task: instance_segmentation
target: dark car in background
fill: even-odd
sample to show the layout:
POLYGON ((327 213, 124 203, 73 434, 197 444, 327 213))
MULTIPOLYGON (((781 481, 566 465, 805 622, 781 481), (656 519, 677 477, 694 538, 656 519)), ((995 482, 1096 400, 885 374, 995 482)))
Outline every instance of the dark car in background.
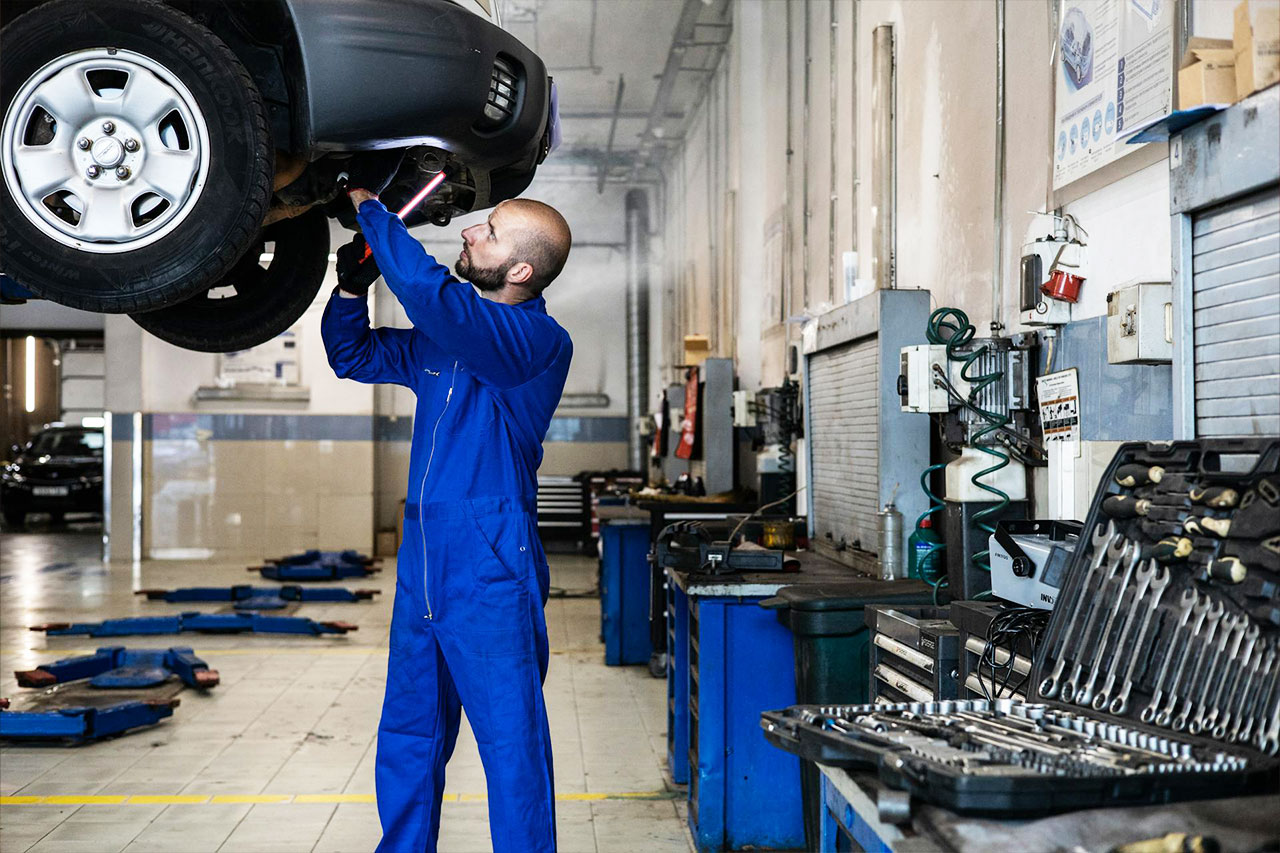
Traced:
POLYGON ((49 513, 55 522, 61 522, 67 513, 88 513, 101 514, 103 510, 104 434, 102 429, 49 424, 24 446, 14 445, 12 459, 0 469, 0 506, 7 528, 22 528, 29 513, 49 513))
POLYGON ((557 127, 551 81, 539 57, 496 24, 489 0, 5 0, 0 7, 0 85, 3 131, 0 146, 0 272, 34 294, 82 310, 127 314, 156 337, 189 349, 223 353, 262 344, 295 323, 315 298, 329 265, 331 218, 354 229, 354 213, 342 190, 343 177, 366 152, 400 148, 407 156, 382 201, 396 211, 442 170, 445 182, 404 221, 445 225, 455 215, 490 207, 523 191, 552 147, 557 127))

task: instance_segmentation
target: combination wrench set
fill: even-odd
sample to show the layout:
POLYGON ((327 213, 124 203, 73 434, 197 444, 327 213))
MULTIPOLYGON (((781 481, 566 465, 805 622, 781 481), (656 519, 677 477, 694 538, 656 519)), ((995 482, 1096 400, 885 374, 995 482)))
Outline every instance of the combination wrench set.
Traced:
POLYGON ((1025 700, 995 698, 869 705, 797 706, 761 715, 766 737, 777 746, 822 764, 876 769, 882 781, 917 798, 960 812, 1006 816, 1267 793, 1280 788, 1280 626, 1267 609, 1280 607, 1280 575, 1269 558, 1269 539, 1280 535, 1280 489, 1272 493, 1280 463, 1280 439, 1226 439, 1121 445, 1097 492, 1022 690, 1025 700), (1178 484, 1156 497, 1156 481, 1178 484))

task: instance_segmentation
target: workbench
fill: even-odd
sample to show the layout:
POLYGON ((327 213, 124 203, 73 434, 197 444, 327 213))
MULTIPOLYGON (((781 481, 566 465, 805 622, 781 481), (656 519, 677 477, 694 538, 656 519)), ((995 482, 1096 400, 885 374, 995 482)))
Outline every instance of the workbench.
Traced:
POLYGON ((758 605, 784 587, 845 581, 860 577, 847 567, 813 554, 800 552, 800 571, 711 575, 666 569, 668 717, 668 759, 673 781, 689 784, 689 821, 695 843, 703 851, 751 847, 793 849, 805 846, 799 759, 768 744, 759 727, 760 711, 785 707, 797 701, 792 633, 778 621, 776 613, 758 605))
MULTIPOLYGON (((635 507, 647 514, 649 521, 649 540, 651 547, 657 542, 660 532, 672 522, 686 520, 709 521, 723 520, 730 515, 747 515, 757 510, 756 504, 738 504, 705 498, 683 497, 678 499, 644 500, 636 502, 635 507)), ((650 637, 652 652, 655 656, 667 652, 668 631, 664 628, 667 598, 664 592, 664 579, 661 568, 654 563, 650 569, 650 592, 649 603, 650 637)), ((662 671, 660 667, 652 669, 654 677, 660 677, 662 671)))
POLYGON ((852 850, 905 852, 910 851, 953 851, 957 853, 1023 853, 1030 850, 1106 851, 1123 844, 1177 832, 1216 838, 1222 850, 1254 850, 1280 836, 1280 804, 1274 796, 1197 801, 1164 805, 1078 811, 1029 820, 1003 820, 962 816, 940 808, 915 803, 909 820, 901 825, 881 820, 877 800, 886 789, 873 773, 821 766, 824 809, 821 831, 821 853, 852 850))

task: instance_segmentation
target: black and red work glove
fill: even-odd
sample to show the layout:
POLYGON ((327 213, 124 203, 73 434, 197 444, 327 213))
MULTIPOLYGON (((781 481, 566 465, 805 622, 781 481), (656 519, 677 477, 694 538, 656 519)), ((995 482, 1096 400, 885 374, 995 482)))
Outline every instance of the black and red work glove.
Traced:
POLYGON ((399 170, 405 155, 405 149, 387 149, 378 151, 361 152, 356 154, 351 158, 345 190, 348 194, 356 189, 362 189, 375 195, 380 195, 393 180, 399 170))
POLYGON ((337 252, 336 270, 339 287, 345 292, 355 295, 364 295, 381 274, 375 259, 367 250, 367 244, 362 234, 357 233, 351 242, 340 247, 337 252))

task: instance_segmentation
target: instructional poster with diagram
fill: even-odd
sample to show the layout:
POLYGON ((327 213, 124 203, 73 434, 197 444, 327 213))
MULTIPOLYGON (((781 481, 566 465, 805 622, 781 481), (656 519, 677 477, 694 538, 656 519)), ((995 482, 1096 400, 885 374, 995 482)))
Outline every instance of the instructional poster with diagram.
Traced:
POLYGON ((297 333, 291 329, 260 345, 249 349, 220 355, 217 380, 220 388, 246 384, 262 384, 296 386, 300 381, 300 357, 297 333))
POLYGON ((1043 435, 1046 444, 1057 442, 1078 443, 1080 439, 1080 408, 1078 374, 1076 367, 1064 371, 1048 374, 1037 378, 1037 395, 1043 435))
POLYGON ((1169 114, 1172 108, 1174 69, 1174 0, 1059 0, 1059 37, 1055 75, 1055 132, 1053 186, 1056 190, 1137 149, 1124 143, 1131 130, 1169 114))

